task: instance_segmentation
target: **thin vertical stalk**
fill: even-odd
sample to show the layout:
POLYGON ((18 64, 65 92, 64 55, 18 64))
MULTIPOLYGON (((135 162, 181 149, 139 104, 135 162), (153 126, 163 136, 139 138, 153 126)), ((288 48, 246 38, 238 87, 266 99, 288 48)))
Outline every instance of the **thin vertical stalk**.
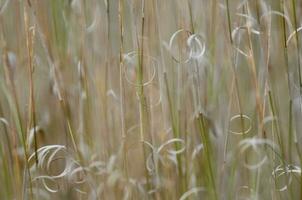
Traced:
POLYGON ((296 10, 296 5, 295 0, 291 0, 293 12, 294 24, 295 32, 296 32, 295 36, 297 44, 297 49, 296 47, 297 54, 297 58, 298 64, 297 69, 298 67, 299 84, 299 91, 301 96, 302 92, 302 79, 301 70, 300 55, 300 51, 299 34, 297 32, 298 26, 296 10))
POLYGON ((123 156, 124 168, 125 174, 128 180, 127 158, 127 151, 125 143, 126 141, 126 137, 125 118, 125 114, 124 91, 123 72, 123 47, 124 34, 123 21, 123 0, 119 0, 119 16, 120 36, 120 45, 119 64, 119 70, 120 94, 120 106, 121 134, 123 146, 124 150, 123 149, 124 154, 123 156))
MULTIPOLYGON (((288 88, 290 96, 291 99, 291 90, 290 77, 288 57, 287 37, 286 30, 286 24, 285 17, 282 17, 282 21, 281 25, 282 29, 282 43, 284 50, 284 54, 285 64, 287 75, 288 88)), ((280 0, 280 9, 282 14, 285 15, 284 8, 284 0, 280 0)), ((301 76, 299 73, 299 78, 301 81, 300 76, 301 76)), ((300 71, 299 72, 300 74, 300 71)))
POLYGON ((35 35, 35 27, 29 27, 29 23, 27 9, 25 5, 24 8, 24 14, 25 26, 26 38, 26 42, 28 57, 28 63, 29 83, 29 89, 30 87, 29 96, 29 103, 28 120, 27 131, 29 134, 31 127, 33 127, 34 139, 34 147, 35 155, 36 165, 38 165, 38 161, 37 148, 38 145, 36 133, 36 121, 34 92, 33 71, 34 73, 33 58, 33 47, 35 35))
MULTIPOLYGON (((166 91, 168 102, 169 109, 171 118, 172 127, 172 131, 175 138, 179 138, 180 136, 179 134, 177 120, 173 111, 174 111, 173 105, 172 102, 171 95, 169 90, 169 86, 166 72, 164 72, 164 79, 166 87, 166 91)), ((177 154, 177 160, 178 174, 180 178, 180 186, 181 190, 185 190, 183 189, 184 185, 182 182, 183 176, 182 163, 181 158, 179 154, 177 154)), ((176 142, 175 147, 176 150, 180 149, 179 148, 179 146, 176 142)), ((182 192, 184 191, 180 191, 182 192)))
POLYGON ((29 156, 28 155, 28 151, 26 139, 26 134, 23 127, 21 113, 18 101, 18 99, 15 84, 13 80, 13 75, 11 70, 12 66, 10 66, 10 63, 8 59, 8 53, 5 49, 3 58, 4 62, 5 73, 7 84, 9 87, 14 105, 13 111, 11 112, 17 112, 13 114, 16 121, 17 130, 19 133, 18 135, 21 142, 25 160, 25 168, 26 174, 27 174, 30 181, 29 183, 30 185, 30 197, 33 198, 31 177, 30 168, 28 161, 29 156))
POLYGON ((145 23, 145 0, 141 0, 141 25, 140 29, 141 35, 141 42, 137 37, 138 49, 138 65, 136 69, 137 79, 137 86, 136 88, 139 101, 140 132, 140 138, 142 147, 144 163, 145 177, 147 181, 147 189, 150 190, 151 188, 148 172, 146 164, 147 152, 146 153, 145 143, 147 120, 147 107, 146 98, 144 92, 144 85, 143 81, 144 73, 144 45, 145 23))
POLYGON ((230 12, 229 1, 230 0, 226 0, 227 10, 228 29, 229 33, 229 37, 231 45, 232 59, 232 64, 231 62, 233 74, 234 76, 233 78, 235 82, 236 95, 239 109, 239 111, 241 122, 242 133, 244 133, 244 122, 242 108, 242 104, 240 98, 239 84, 237 72, 235 67, 237 58, 237 54, 235 54, 233 49, 234 43, 232 36, 231 18, 230 12), (233 60, 234 58, 234 62, 233 60))
POLYGON ((209 176, 209 181, 212 188, 211 187, 211 191, 213 194, 214 199, 218 200, 218 195, 217 195, 215 179, 214 175, 213 162, 211 154, 213 153, 210 140, 209 133, 207 130, 207 128, 204 120, 204 116, 200 113, 197 118, 199 132, 200 132, 202 140, 204 145, 205 155, 205 160, 207 165, 209 176))

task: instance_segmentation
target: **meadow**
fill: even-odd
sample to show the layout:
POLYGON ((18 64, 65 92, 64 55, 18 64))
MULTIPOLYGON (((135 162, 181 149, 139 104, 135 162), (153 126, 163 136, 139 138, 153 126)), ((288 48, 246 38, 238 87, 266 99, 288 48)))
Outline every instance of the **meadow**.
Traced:
POLYGON ((135 200, 151 199, 160 200, 189 200, 193 199, 218 200, 265 200, 302 199, 302 83, 301 60, 302 0, 0 0, 0 199, 7 200, 77 199, 82 200, 108 199, 135 200))

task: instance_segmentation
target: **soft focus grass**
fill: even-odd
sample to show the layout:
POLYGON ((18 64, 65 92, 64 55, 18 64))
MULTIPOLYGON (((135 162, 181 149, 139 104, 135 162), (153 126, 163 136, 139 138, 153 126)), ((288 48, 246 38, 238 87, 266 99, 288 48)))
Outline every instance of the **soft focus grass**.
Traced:
POLYGON ((302 0, 95 0, 0 0, 0 199, 218 199, 302 199, 301 167, 302 163, 301 141, 302 119, 301 30, 302 0))

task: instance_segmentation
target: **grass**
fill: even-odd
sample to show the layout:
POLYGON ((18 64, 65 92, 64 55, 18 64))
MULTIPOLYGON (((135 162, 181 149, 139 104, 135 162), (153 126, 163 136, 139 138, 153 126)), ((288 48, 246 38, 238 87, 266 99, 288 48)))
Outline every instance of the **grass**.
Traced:
POLYGON ((301 30, 302 2, 298 0, 171 0, 159 1, 134 0, 102 1, 66 0, 24 1, 0 0, 0 199, 214 199, 302 199, 301 152, 302 86, 301 69, 301 30))

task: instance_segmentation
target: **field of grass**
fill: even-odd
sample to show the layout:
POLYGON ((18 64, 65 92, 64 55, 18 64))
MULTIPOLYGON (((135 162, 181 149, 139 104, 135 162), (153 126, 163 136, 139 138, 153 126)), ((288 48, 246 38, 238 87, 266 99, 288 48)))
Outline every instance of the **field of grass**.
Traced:
POLYGON ((77 199, 82 200, 106 199, 137 200, 149 199, 180 200, 202 199, 209 200, 265 200, 302 199, 302 76, 301 72, 302 50, 302 0, 0 0, 0 199, 7 200, 77 199))

